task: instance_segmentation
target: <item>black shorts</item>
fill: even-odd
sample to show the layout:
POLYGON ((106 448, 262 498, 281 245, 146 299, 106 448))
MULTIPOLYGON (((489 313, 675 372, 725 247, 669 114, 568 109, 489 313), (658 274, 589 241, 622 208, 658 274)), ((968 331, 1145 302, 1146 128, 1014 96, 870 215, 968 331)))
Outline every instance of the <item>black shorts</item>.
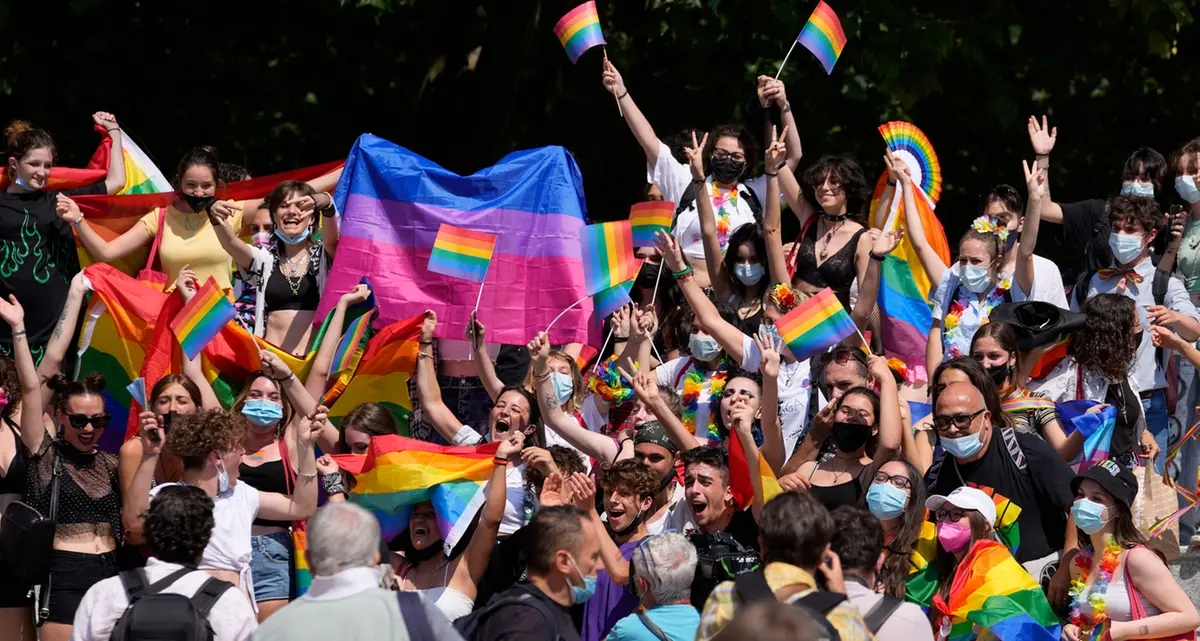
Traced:
POLYGON ((117 556, 115 552, 100 554, 91 554, 54 550, 50 557, 50 580, 49 613, 46 621, 70 625, 73 624, 75 613, 87 590, 100 581, 118 574, 117 556))
POLYGON ((32 605, 32 599, 30 595, 30 586, 26 585, 21 578, 16 575, 6 562, 0 561, 0 608, 17 608, 32 605))

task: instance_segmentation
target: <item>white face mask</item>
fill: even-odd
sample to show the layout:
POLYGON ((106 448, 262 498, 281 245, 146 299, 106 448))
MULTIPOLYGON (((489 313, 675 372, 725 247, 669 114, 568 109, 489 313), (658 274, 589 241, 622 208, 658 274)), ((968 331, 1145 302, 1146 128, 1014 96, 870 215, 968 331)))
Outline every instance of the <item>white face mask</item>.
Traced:
POLYGON ((977 294, 981 294, 987 291, 991 288, 991 276, 987 267, 972 265, 962 265, 960 268, 960 279, 965 287, 972 293, 977 294))
POLYGON ((1175 188, 1180 197, 1190 204, 1194 204, 1200 201, 1200 189, 1197 188, 1194 178, 1191 176, 1178 176, 1175 180, 1175 188))
POLYGON ((1109 242, 1109 246, 1117 263, 1122 264, 1127 264, 1133 262, 1142 252, 1142 245, 1143 237, 1138 235, 1120 234, 1115 232, 1110 234, 1109 242))

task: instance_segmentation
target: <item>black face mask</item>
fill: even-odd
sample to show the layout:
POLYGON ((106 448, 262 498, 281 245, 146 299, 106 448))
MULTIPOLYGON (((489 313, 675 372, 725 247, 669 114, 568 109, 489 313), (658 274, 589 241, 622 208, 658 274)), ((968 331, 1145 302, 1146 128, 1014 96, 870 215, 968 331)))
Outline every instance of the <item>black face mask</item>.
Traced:
POLYGON ((636 530, 641 524, 643 520, 643 512, 639 512, 637 516, 632 520, 630 524, 621 530, 617 530, 613 528, 610 522, 605 521, 606 528, 611 537, 622 537, 636 530))
POLYGON ((215 196, 197 196, 186 194, 181 195, 195 213, 206 212, 210 206, 216 201, 215 196))
POLYGON ((1012 372, 1012 365, 1008 364, 1004 365, 998 365, 985 368, 985 371, 998 389, 1002 388, 1012 372))
POLYGON ((644 262, 636 278, 635 284, 638 288, 645 289, 653 289, 658 281, 659 276, 662 267, 661 263, 652 263, 648 262, 644 262))
POLYGON ((871 426, 862 424, 842 422, 835 422, 832 426, 831 435, 836 446, 840 452, 847 453, 855 451, 864 446, 871 435, 871 426))
POLYGON ((711 159, 710 164, 714 178, 719 182, 729 184, 736 182, 742 175, 745 169, 746 165, 745 161, 735 161, 731 158, 727 156, 718 156, 714 155, 711 159))
POLYGON ((436 556, 442 553, 444 545, 444 541, 440 539, 423 549, 418 550, 412 543, 410 532, 405 531, 399 547, 408 561, 415 565, 419 564, 436 556))

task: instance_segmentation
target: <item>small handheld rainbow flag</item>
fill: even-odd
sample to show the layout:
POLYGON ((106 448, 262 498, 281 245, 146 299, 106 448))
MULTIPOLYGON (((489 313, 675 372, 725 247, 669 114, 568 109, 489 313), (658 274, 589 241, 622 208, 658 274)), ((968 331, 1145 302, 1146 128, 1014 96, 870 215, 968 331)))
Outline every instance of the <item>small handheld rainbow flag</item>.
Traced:
POLYGON ((675 203, 663 201, 649 201, 635 204, 631 208, 630 222, 632 229, 632 239, 635 247, 653 246, 655 233, 659 231, 668 232, 672 224, 675 210, 675 203))
POLYGON ((432 272, 482 283, 485 279, 494 249, 497 237, 491 234, 463 229, 442 223, 434 242, 427 269, 432 272))
POLYGON ((360 353, 359 348, 377 310, 373 309, 353 320, 340 341, 334 355, 329 374, 329 378, 334 378, 343 372, 353 368, 355 364, 355 356, 360 353))
POLYGON ((594 1, 590 0, 569 12, 558 21, 552 30, 564 48, 573 65, 585 51, 595 46, 601 46, 606 44, 601 26, 599 21, 598 12, 594 1))
POLYGON ((581 251, 583 261, 586 293, 591 296, 632 279, 637 275, 639 263, 635 260, 630 220, 589 225, 580 231, 581 251))
POLYGON ((599 292, 593 298, 593 318, 601 322, 618 309, 632 302, 629 294, 634 282, 630 280, 599 292))
POLYGON ((182 308, 170 325, 182 348, 189 360, 194 359, 221 331, 236 315, 236 310, 211 276, 189 303, 182 308))
MULTIPOLYGON (((839 19, 835 12, 822 0, 811 15, 808 21, 796 39, 796 43, 802 45, 816 56, 826 70, 827 74, 831 74, 833 69, 845 46, 847 40, 839 19)), ((795 42, 788 54, 794 49, 795 42)), ((788 61, 785 55, 784 65, 788 61)))
POLYGON ((817 354, 826 350, 857 331, 851 318, 830 288, 826 288, 816 295, 803 302, 790 312, 775 322, 779 334, 797 360, 806 360, 817 354))

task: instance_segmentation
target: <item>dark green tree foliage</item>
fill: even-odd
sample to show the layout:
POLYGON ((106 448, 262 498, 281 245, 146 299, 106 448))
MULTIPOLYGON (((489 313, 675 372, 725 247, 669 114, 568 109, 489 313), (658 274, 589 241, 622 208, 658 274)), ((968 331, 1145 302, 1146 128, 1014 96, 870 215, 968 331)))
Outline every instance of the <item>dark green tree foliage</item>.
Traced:
MULTIPOLYGON (((622 218, 644 189, 644 160, 600 82, 601 51, 590 51, 573 67, 550 29, 577 0, 362 0, 256 0, 177 3, 140 0, 0 2, 0 118, 26 117, 56 135, 63 164, 82 164, 96 143, 87 116, 97 109, 113 111, 169 175, 181 153, 194 144, 214 144, 227 161, 245 164, 257 175, 339 158, 362 131, 384 136, 459 172, 470 173, 517 149, 558 143, 573 151, 581 166, 593 218, 622 218)), ((976 214, 979 195, 998 182, 1021 183, 1020 159, 1030 157, 1024 118, 1046 112, 1061 132, 1052 167, 1053 194, 1063 200, 1107 195, 1116 189, 1121 161, 1136 146, 1150 145, 1166 153, 1200 133, 1200 38, 1187 0, 914 0, 831 0, 850 40, 831 77, 806 50, 795 51, 783 76, 800 127, 807 163, 826 153, 850 154, 875 178, 882 170, 882 142, 874 127, 890 119, 911 120, 931 137, 944 166, 945 192, 938 210, 953 240, 976 214)), ((755 75, 772 74, 816 3, 804 0, 599 0, 609 54, 660 135, 742 119, 758 134, 762 117, 753 97, 755 75)))

